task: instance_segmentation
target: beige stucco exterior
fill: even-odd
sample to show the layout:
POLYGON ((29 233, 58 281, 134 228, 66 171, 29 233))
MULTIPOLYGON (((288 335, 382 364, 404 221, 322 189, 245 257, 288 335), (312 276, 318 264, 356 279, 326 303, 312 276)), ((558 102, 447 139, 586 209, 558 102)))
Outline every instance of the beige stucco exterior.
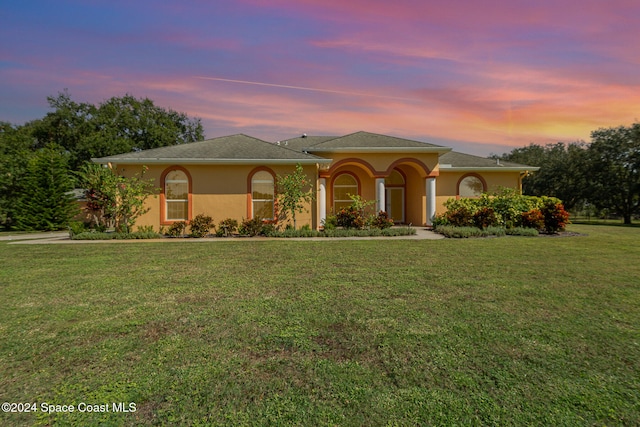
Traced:
MULTIPOLYGON (((310 183, 314 184, 316 199, 307 204, 303 212, 296 215, 297 227, 307 225, 314 229, 321 229, 323 219, 337 211, 336 192, 340 191, 342 203, 348 203, 345 187, 367 201, 375 201, 370 213, 386 210, 397 224, 429 225, 434 215, 444 212, 444 204, 448 199, 460 197, 461 182, 465 177, 474 176, 474 189, 481 181, 482 191, 491 192, 503 187, 521 190, 521 179, 529 167, 513 164, 503 164, 492 160, 450 151, 448 148, 366 133, 357 133, 346 137, 346 144, 317 144, 308 149, 291 150, 243 135, 210 140, 183 147, 152 150, 149 154, 129 154, 96 160, 113 168, 122 176, 131 176, 140 173, 144 165, 148 168, 145 177, 152 179, 157 192, 145 201, 149 211, 137 220, 136 226, 152 226, 157 229, 171 225, 174 221, 168 220, 165 196, 165 178, 171 170, 181 170, 188 177, 188 221, 200 214, 211 216, 216 224, 228 217, 240 221, 253 217, 252 179, 256 173, 266 171, 272 178, 275 192, 277 176, 290 175, 300 163, 310 183), (226 147, 243 152, 233 157, 214 157, 226 147), (251 159, 254 148, 265 155, 276 153, 272 160, 251 159), (159 155, 175 155, 173 159, 165 162, 159 155), (198 157, 198 150, 203 150, 208 156, 198 157), (351 184, 344 186, 345 174, 351 184), (183 150, 176 156, 173 150, 183 150), (336 190, 337 179, 342 182, 336 190)), ((308 140, 299 140, 297 145, 306 144, 308 140)))

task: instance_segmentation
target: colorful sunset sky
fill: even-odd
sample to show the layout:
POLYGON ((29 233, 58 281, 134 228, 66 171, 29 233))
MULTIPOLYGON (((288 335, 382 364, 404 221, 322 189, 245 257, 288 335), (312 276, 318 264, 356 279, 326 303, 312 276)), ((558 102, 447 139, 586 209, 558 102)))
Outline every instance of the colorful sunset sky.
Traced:
POLYGON ((129 94, 152 99, 157 105, 201 118, 207 138, 242 133, 272 141, 301 135, 342 135, 362 130, 450 146, 454 149, 480 155, 499 154, 524 145, 589 140, 592 129, 632 124, 640 119, 640 0, 461 0, 439 1, 417 0, 134 0, 4 0, 0 6, 0 120, 18 124, 42 117, 50 110, 46 98, 67 89, 75 101, 97 103, 114 96, 129 94))

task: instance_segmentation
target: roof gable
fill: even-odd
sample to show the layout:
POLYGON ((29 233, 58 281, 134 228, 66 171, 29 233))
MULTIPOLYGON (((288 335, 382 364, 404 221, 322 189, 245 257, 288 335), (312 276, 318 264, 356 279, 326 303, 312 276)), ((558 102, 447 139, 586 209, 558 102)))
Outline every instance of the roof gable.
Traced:
POLYGON ((387 152, 400 151, 418 152, 422 151, 435 152, 448 152, 450 148, 428 143, 390 136, 361 131, 355 133, 340 137, 333 138, 320 142, 308 147, 308 152, 334 152, 338 151, 353 152, 387 152))
POLYGON ((242 134, 228 136, 220 137, 192 143, 169 146, 105 157, 93 160, 98 163, 164 163, 168 162, 189 163, 248 163, 266 161, 288 163, 311 163, 324 162, 328 160, 298 151, 242 134))
POLYGON ((452 170, 481 169, 510 170, 535 171, 539 169, 538 167, 529 166, 505 161, 481 157, 454 151, 450 151, 439 156, 440 171, 452 170))

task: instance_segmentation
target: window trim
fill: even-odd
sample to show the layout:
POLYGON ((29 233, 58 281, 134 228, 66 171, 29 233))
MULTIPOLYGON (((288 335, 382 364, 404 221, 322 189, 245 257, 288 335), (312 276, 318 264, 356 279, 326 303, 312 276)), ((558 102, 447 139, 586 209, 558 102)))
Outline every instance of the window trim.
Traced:
MULTIPOLYGON (((336 200, 335 195, 336 181, 343 175, 347 175, 351 176, 354 180, 356 185, 356 195, 360 196, 361 188, 361 184, 359 178, 353 173, 349 171, 343 171, 336 174, 333 178, 331 184, 332 209, 335 214, 336 210, 336 202, 351 202, 351 200, 344 200, 342 199, 336 200)), ((342 187, 346 187, 345 185, 339 185, 342 187)))
POLYGON ((183 221, 191 222, 192 218, 192 178, 188 170, 181 166, 173 165, 163 171, 160 178, 161 189, 160 196, 160 225, 170 225, 176 222, 183 221), (166 176, 173 171, 180 171, 185 174, 188 182, 188 196, 186 200, 182 199, 169 199, 172 201, 177 201, 181 200, 187 202, 187 219, 179 219, 171 220, 167 219, 167 204, 169 201, 166 196, 166 182, 167 184, 166 176))
POLYGON ((268 199, 253 199, 253 179, 256 174, 260 172, 266 172, 270 174, 272 178, 273 188, 273 197, 272 201, 273 205, 273 217, 269 219, 265 218, 262 218, 263 222, 272 222, 276 220, 277 216, 277 198, 276 175, 272 169, 264 166, 256 167, 248 174, 247 181, 247 217, 253 219, 254 217, 254 201, 268 201, 268 199))
POLYGON ((474 177, 479 179, 482 185, 482 192, 480 193, 485 193, 487 190, 487 185, 485 179, 480 175, 476 173, 468 173, 461 176, 457 183, 456 188, 456 199, 465 198, 477 198, 481 196, 462 196, 460 193, 460 187, 464 179, 471 177, 474 177))

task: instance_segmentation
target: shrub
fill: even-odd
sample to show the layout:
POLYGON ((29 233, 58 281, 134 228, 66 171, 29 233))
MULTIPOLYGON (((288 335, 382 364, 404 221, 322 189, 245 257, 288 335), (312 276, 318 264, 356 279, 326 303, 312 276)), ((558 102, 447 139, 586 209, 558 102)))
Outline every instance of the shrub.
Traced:
POLYGON ((556 198, 549 198, 544 201, 541 211, 544 218, 544 226, 547 233, 554 234, 565 229, 566 225, 570 224, 569 217, 569 213, 564 208, 563 204, 558 202, 556 198))
POLYGON ((481 229, 473 226, 467 227, 443 226, 439 226, 435 231, 449 238, 466 238, 477 237, 500 236, 505 236, 505 229, 502 227, 498 227, 490 226, 485 229, 481 229))
POLYGON ((338 226, 337 216, 332 214, 333 215, 327 215, 327 217, 322 221, 323 229, 326 230, 332 230, 337 228, 338 226))
POLYGON ((176 221, 169 227, 167 231, 167 235, 171 237, 178 237, 182 236, 186 228, 187 224, 185 221, 176 221))
POLYGON ((340 209, 336 215, 337 220, 336 221, 338 226, 347 229, 360 229, 364 228, 365 220, 363 216, 361 211, 357 210, 352 204, 351 206, 344 208, 340 209))
POLYGON ((69 232, 69 236, 72 240, 75 235, 76 235, 84 233, 88 231, 88 228, 86 224, 82 222, 78 221, 71 221, 69 224, 68 228, 69 232))
POLYGON ((251 219, 244 219, 240 225, 238 230, 241 235, 256 236, 262 233, 263 227, 263 223, 261 219, 257 217, 251 219))
POLYGON ((260 234, 268 237, 273 236, 277 233, 277 231, 276 227, 273 223, 269 222, 263 224, 261 230, 260 234))
POLYGON ((215 234, 218 235, 229 237, 238 229, 238 221, 232 218, 228 218, 223 220, 219 223, 218 230, 220 232, 215 234))
MULTIPOLYGON (((140 233, 155 233, 154 229, 155 228, 151 225, 147 226, 141 226, 137 227, 137 232, 140 233)), ((162 234, 161 232, 160 234, 162 234)))
POLYGON ((151 231, 141 232, 139 231, 130 233, 114 232, 100 232, 91 231, 78 234, 71 237, 72 240, 118 240, 141 239, 152 239, 161 238, 162 236, 158 233, 151 231))
POLYGON ((194 217, 190 223, 190 237, 200 238, 204 237, 209 233, 211 228, 213 228, 214 224, 212 217, 200 214, 194 217))
POLYGON ((386 229, 392 227, 394 223, 393 219, 389 218, 388 213, 384 211, 380 211, 377 216, 370 216, 368 223, 371 228, 378 229, 386 229))
POLYGON ((541 211, 537 208, 524 212, 522 212, 520 221, 521 227, 538 230, 542 230, 545 226, 544 221, 544 217, 541 211))
POLYGON ((457 227, 470 227, 474 226, 474 213, 469 207, 461 206, 454 210, 447 211, 446 216, 447 223, 452 226, 457 227))
POLYGON ((534 228, 518 227, 512 227, 514 228, 506 229, 506 235, 524 236, 533 237, 538 236, 538 230, 534 228))
POLYGON ((497 226, 499 223, 498 219, 493 208, 489 207, 482 207, 473 214, 473 223, 479 228, 484 229, 488 227, 497 226))

